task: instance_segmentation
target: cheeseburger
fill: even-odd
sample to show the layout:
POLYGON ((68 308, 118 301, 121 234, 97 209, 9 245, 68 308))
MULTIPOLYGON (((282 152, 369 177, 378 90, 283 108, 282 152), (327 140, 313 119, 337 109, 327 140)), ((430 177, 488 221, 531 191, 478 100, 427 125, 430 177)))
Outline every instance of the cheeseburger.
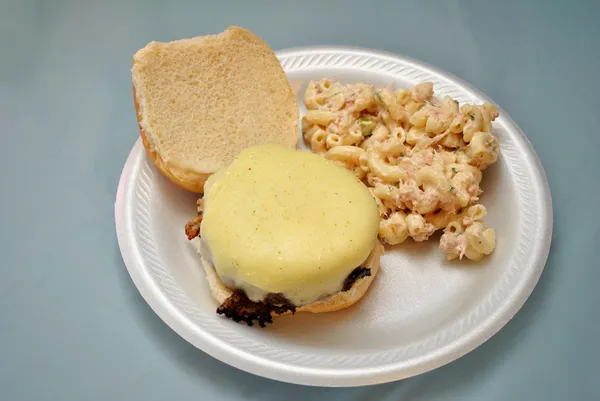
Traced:
POLYGON ((243 150, 230 164, 209 177, 205 185, 203 198, 198 201, 198 216, 188 222, 186 232, 189 240, 199 237, 196 241, 212 294, 219 304, 216 312, 237 322, 243 321, 250 325, 256 322, 262 327, 271 322, 273 316, 298 312, 329 312, 349 307, 362 298, 377 273, 382 249, 378 241, 379 217, 377 205, 369 190, 352 173, 321 156, 276 145, 261 145, 243 150))

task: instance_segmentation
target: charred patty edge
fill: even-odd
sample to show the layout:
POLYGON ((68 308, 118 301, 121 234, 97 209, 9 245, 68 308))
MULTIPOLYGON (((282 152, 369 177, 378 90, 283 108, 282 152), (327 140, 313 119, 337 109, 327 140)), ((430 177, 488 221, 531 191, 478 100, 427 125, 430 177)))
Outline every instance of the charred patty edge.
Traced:
MULTIPOLYGON (((272 323, 272 312, 279 315, 290 311, 293 315, 296 311, 296 306, 281 293, 268 293, 263 302, 256 302, 249 299, 243 290, 237 289, 217 308, 216 313, 229 318, 236 322, 246 322, 249 326, 253 326, 255 320, 261 327, 265 328, 267 323, 272 323)), ((351 289, 355 282, 360 279, 366 277, 371 276, 371 269, 363 266, 359 266, 352 271, 345 280, 341 291, 345 292, 351 289)))
POLYGON ((272 313, 281 314, 288 312, 295 313, 296 307, 282 293, 269 293, 262 302, 256 302, 249 299, 243 290, 237 289, 216 310, 217 314, 223 315, 237 322, 245 321, 251 327, 256 320, 260 327, 266 327, 266 323, 272 323, 272 313))

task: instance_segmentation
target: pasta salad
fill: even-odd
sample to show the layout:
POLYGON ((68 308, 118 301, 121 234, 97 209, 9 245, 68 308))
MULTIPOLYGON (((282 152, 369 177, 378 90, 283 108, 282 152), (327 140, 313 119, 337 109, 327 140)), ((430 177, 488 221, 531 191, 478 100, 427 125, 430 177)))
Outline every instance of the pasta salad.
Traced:
POLYGON ((379 88, 363 83, 346 85, 329 79, 310 82, 303 98, 307 111, 302 121, 303 137, 313 152, 320 154, 350 170, 367 185, 377 202, 381 219, 379 234, 381 240, 392 245, 401 243, 410 237, 417 241, 426 241, 436 230, 443 230, 439 246, 449 260, 465 257, 472 260, 478 260, 494 251, 496 244, 495 232, 483 222, 487 208, 477 203, 482 192, 480 185, 483 171, 498 160, 499 152, 499 141, 492 133, 492 123, 499 115, 498 108, 493 104, 472 105, 459 103, 448 96, 440 100, 434 96, 433 84, 429 82, 421 83, 410 89, 379 88))

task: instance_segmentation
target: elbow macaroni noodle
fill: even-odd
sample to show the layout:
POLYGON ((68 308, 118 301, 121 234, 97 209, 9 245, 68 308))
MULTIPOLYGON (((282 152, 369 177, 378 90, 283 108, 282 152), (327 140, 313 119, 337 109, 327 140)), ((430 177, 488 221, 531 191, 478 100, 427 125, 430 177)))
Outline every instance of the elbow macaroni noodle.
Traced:
POLYGON ((409 89, 378 88, 362 83, 347 85, 328 79, 310 82, 304 96, 304 102, 308 110, 302 121, 304 139, 315 153, 320 154, 350 170, 367 185, 378 205, 381 218, 379 236, 385 242, 392 245, 403 243, 409 236, 416 241, 426 241, 436 230, 443 230, 439 246, 449 260, 464 257, 473 260, 479 260, 493 251, 496 245, 495 231, 482 222, 487 210, 477 202, 482 191, 480 185, 483 171, 499 159, 499 141, 492 133, 492 122, 500 115, 497 107, 491 104, 476 105, 459 103, 448 96, 440 100, 435 97, 432 83, 426 82, 409 89))

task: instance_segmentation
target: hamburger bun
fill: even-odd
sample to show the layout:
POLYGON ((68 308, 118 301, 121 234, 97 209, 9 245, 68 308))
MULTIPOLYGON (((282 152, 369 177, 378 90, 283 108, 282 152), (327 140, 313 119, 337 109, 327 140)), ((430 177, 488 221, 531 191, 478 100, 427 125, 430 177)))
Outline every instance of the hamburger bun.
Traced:
POLYGON ((146 151, 158 169, 175 184, 192 192, 203 193, 204 184, 208 177, 220 168, 229 164, 238 153, 247 147, 270 143, 295 149, 298 139, 299 109, 284 72, 276 56, 267 44, 250 31, 237 27, 231 27, 221 34, 179 40, 167 43, 152 42, 135 53, 132 67, 133 96, 141 138, 146 151))

